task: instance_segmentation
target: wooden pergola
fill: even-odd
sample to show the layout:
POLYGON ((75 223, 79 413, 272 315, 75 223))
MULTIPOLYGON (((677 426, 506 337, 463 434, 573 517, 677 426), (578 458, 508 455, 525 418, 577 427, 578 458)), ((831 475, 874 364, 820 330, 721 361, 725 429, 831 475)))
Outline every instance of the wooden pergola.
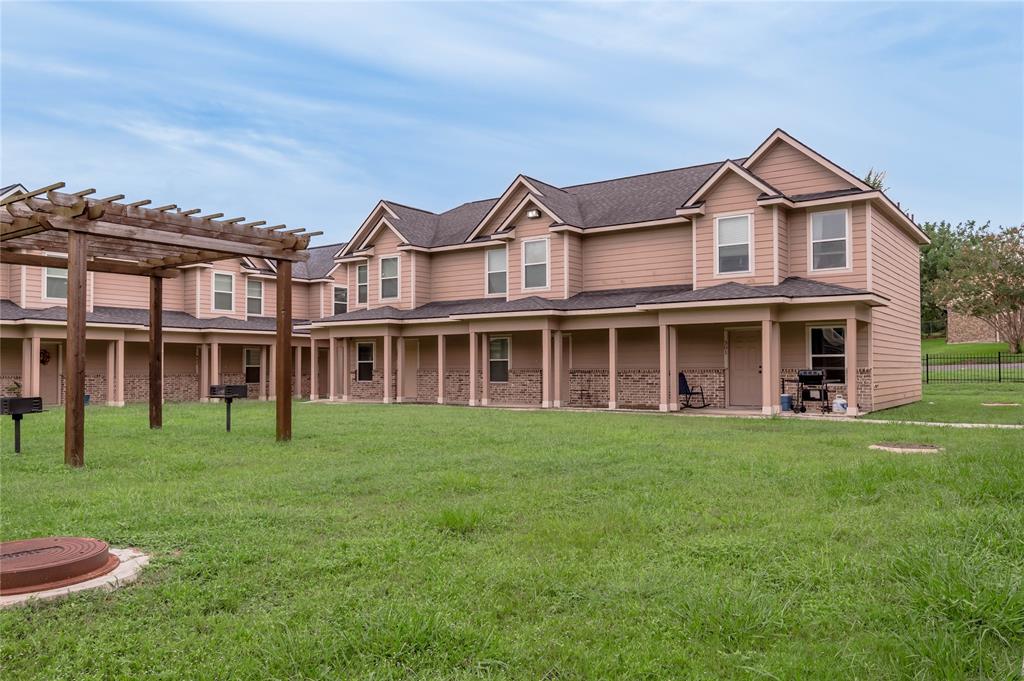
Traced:
MULTIPOLYGON (((243 217, 224 219, 222 213, 200 215, 200 209, 181 210, 174 204, 150 208, 150 200, 122 203, 123 195, 95 199, 93 188, 71 193, 61 192, 63 181, 34 191, 17 193, 0 201, 0 259, 8 263, 68 269, 65 422, 65 464, 77 467, 84 465, 84 418, 87 270, 149 277, 150 283, 149 364, 149 419, 151 429, 162 428, 162 280, 180 275, 179 267, 245 256, 276 260, 277 307, 276 324, 276 382, 280 387, 292 384, 291 338, 292 334, 292 261, 306 261, 309 239, 321 233, 289 228, 285 225, 267 226, 265 221, 248 221, 243 217)), ((291 400, 279 394, 276 401, 278 442, 292 439, 291 400)))

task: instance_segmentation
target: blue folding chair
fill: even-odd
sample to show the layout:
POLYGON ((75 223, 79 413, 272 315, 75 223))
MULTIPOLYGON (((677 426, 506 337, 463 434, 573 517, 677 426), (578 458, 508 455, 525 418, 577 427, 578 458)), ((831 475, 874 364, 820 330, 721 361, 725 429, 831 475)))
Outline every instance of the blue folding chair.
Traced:
POLYGON ((682 404, 682 408, 689 408, 700 409, 708 406, 702 386, 691 387, 688 383, 686 376, 683 372, 679 372, 678 378, 679 386, 679 396, 684 399, 682 404), (699 396, 701 403, 700 405, 692 404, 690 401, 699 396))

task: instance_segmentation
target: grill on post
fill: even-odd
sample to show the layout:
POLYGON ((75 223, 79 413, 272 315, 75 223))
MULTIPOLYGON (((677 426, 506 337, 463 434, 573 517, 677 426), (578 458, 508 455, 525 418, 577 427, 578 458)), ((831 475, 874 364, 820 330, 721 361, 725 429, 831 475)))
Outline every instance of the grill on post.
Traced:
POLYGON ((21 449, 21 421, 24 414, 33 413, 39 413, 43 411, 41 397, 4 397, 0 399, 0 415, 10 415, 14 423, 14 449, 15 453, 20 453, 21 449))
POLYGON ((233 399, 243 399, 248 397, 248 389, 246 384, 223 384, 221 385, 211 385, 209 398, 223 399, 226 406, 226 431, 231 432, 231 407, 233 399))

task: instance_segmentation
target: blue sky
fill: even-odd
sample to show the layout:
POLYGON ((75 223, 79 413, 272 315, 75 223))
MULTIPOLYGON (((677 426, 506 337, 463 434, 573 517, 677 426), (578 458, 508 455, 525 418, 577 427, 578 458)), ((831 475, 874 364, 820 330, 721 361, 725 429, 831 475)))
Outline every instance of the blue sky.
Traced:
POLYGON ((922 221, 974 219, 1008 225, 1024 218, 1024 3, 657 4, 435 3, 404 4, 184 3, 2 3, 2 182, 40 186, 60 178, 74 188, 95 187, 101 192, 325 230, 330 241, 348 238, 380 197, 436 211, 501 193, 518 172, 565 185, 743 156, 779 126, 859 175, 872 166, 887 170, 890 193, 922 221))

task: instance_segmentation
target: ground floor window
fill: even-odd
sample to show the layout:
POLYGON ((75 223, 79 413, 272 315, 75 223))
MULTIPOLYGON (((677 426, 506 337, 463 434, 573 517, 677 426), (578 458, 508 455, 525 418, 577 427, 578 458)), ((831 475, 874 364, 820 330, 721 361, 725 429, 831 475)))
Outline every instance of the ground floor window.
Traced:
POLYGON ((811 368, 825 371, 825 380, 842 383, 846 382, 845 327, 811 327, 810 332, 810 350, 811 368))
POLYGON ((359 342, 357 345, 357 381, 371 381, 373 377, 374 351, 374 342, 359 342))
POLYGON ((502 383, 508 381, 509 371, 509 337, 499 337, 489 339, 489 381, 502 383))
POLYGON ((244 348, 244 371, 246 383, 260 383, 261 377, 261 352, 260 348, 244 348))

